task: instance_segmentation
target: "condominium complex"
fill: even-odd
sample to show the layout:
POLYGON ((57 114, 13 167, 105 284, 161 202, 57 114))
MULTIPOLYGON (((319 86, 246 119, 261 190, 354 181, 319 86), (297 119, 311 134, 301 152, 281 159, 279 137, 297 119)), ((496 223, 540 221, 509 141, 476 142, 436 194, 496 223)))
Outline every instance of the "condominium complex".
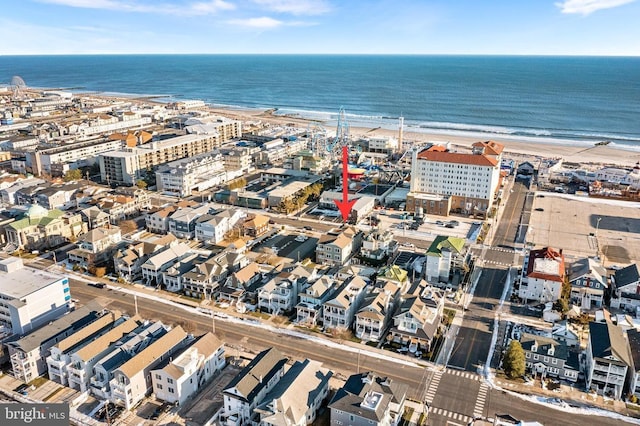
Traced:
POLYGON ((141 178, 143 173, 161 164, 210 152, 216 148, 220 147, 221 143, 233 137, 238 137, 241 127, 239 122, 231 121, 220 124, 218 134, 194 135, 180 136, 157 142, 153 142, 135 147, 129 147, 125 150, 107 152, 100 155, 99 160, 101 179, 108 183, 131 185, 141 178))
POLYGON ((102 153, 117 150, 123 147, 123 140, 101 140, 85 141, 48 148, 30 151, 26 153, 26 166, 30 169, 33 174, 38 175, 45 173, 55 176, 62 176, 66 171, 93 164, 96 156, 102 153))
POLYGON ((247 170, 239 169, 226 169, 222 154, 217 153, 207 153, 194 157, 186 158, 171 162, 161 166, 156 172, 156 183, 158 192, 170 192, 182 197, 190 196, 194 191, 202 191, 218 185, 223 184, 242 175, 247 170))

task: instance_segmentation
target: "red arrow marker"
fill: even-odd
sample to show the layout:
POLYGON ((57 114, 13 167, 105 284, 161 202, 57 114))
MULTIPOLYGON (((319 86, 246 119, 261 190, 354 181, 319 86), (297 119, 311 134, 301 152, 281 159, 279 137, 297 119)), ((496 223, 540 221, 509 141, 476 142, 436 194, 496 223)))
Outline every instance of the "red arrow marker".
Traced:
POLYGON ((355 204, 356 200, 348 200, 348 150, 347 146, 343 146, 342 149, 343 183, 343 197, 342 201, 334 200, 340 211, 344 222, 347 222, 351 211, 354 204, 355 204))

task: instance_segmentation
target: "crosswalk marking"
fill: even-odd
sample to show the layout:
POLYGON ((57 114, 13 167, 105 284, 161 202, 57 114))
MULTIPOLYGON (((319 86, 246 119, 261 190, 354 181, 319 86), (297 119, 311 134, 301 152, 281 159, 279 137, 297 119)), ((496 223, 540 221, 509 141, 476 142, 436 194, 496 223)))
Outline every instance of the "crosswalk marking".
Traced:
POLYGON ((444 371, 436 371, 430 383, 425 395, 425 402, 430 405, 433 401, 440 381, 444 371))
POLYGON ((463 422, 465 424, 471 421, 473 419, 469 416, 467 416, 463 414, 459 413, 452 412, 441 408, 434 408, 430 411, 434 414, 441 416, 447 417, 452 419, 455 420, 463 422))
POLYGON ((460 377, 463 377, 472 380, 477 380, 477 381, 481 380, 481 376, 480 376, 476 374, 464 371, 457 370, 447 369, 447 373, 453 375, 460 377))
POLYGON ((474 410, 474 417, 481 417, 483 413, 486 399, 489 388, 485 383, 481 383, 476 402, 474 410))

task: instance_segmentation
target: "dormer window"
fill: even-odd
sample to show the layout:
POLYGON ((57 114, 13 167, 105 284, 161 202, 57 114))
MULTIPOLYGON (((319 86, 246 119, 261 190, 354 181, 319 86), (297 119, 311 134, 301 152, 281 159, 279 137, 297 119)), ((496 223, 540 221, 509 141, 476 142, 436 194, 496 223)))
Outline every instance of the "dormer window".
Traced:
POLYGON ((549 350, 548 351, 548 355, 553 356, 554 356, 554 352, 555 352, 554 346, 550 346, 549 350))
POLYGON ((536 344, 535 342, 532 346, 531 350, 534 352, 537 352, 538 348, 537 342, 536 344))

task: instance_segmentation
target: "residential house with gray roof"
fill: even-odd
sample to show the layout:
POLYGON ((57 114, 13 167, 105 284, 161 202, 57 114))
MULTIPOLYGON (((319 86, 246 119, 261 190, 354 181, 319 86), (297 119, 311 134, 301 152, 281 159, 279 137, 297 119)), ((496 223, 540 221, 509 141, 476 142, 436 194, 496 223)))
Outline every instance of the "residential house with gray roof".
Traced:
POLYGON ((147 285, 158 286, 162 284, 162 272, 168 269, 179 260, 187 256, 191 249, 186 243, 178 243, 167 247, 163 250, 150 256, 141 267, 143 283, 147 285))
POLYGON ((608 287, 606 269, 593 259, 589 258, 582 258, 570 264, 568 272, 568 277, 571 288, 571 294, 570 299, 572 304, 580 307, 584 310, 599 309, 604 306, 604 294, 608 287))
POLYGON ((612 288, 611 307, 622 309, 629 311, 635 311, 640 305, 640 273, 636 264, 632 264, 616 271, 612 278, 612 288))
POLYGON ((128 282, 132 282, 142 278, 142 265, 152 256, 159 253, 167 247, 173 245, 178 244, 176 237, 170 234, 151 240, 137 241, 125 247, 119 247, 113 257, 114 264, 114 268, 117 274, 128 282))
POLYGON ((586 355, 586 387, 602 395, 619 400, 629 391, 635 374, 632 355, 629 343, 625 337, 622 329, 615 325, 607 318, 602 322, 589 322, 590 335, 586 355))
POLYGON ((201 336, 191 343, 181 352, 168 360, 150 372, 154 394, 156 398, 171 404, 183 405, 187 400, 198 392, 210 379, 225 367, 225 358, 224 343, 211 332, 201 336))
POLYGON ((520 338, 520 342, 525 353, 526 369, 535 375, 547 376, 565 380, 576 383, 579 372, 578 352, 570 352, 565 343, 551 338, 527 333, 523 333, 520 338))
POLYGON ((229 275, 244 268, 249 262, 244 254, 235 250, 232 246, 214 255, 203 262, 195 265, 191 270, 182 276, 184 293, 189 296, 209 300, 216 300, 219 293, 220 286, 229 275))
POLYGON ((391 282, 386 282, 383 288, 373 288, 370 292, 365 295, 363 302, 355 316, 355 322, 354 327, 356 337, 364 341, 380 341, 389 324, 398 302, 400 293, 399 287, 395 284, 391 282))
MULTIPOLYGON (((195 240, 202 241, 211 244, 216 244, 223 240, 228 232, 231 231, 245 214, 242 210, 236 209, 225 209, 218 212, 211 211, 197 218, 195 222, 195 240)), ((237 236, 242 235, 241 226, 239 226, 237 236)))
POLYGON ((198 205, 200 206, 179 208, 169 216, 168 223, 168 231, 177 237, 183 239, 193 239, 195 236, 195 230, 197 219, 206 214, 212 212, 213 208, 211 204, 198 205))
POLYGON ((82 216, 82 220, 86 222, 89 230, 101 227, 106 227, 110 222, 110 216, 95 206, 92 206, 87 208, 79 210, 79 214, 82 216))
POLYGON ((431 349, 431 345, 440 325, 444 308, 444 297, 442 291, 427 285, 423 281, 422 285, 417 286, 413 293, 407 293, 401 297, 399 308, 393 316, 393 324, 388 332, 392 341, 409 347, 410 352, 422 351, 428 353, 431 349))
POLYGON ((337 281, 329 276, 323 275, 312 283, 303 287, 303 288, 298 294, 298 303, 296 306, 296 323, 303 325, 312 326, 322 323, 322 306, 335 292, 338 288, 337 281))
POLYGON ((329 404, 331 425, 371 426, 394 426, 400 423, 404 410, 408 389, 408 385, 384 377, 380 377, 370 372, 366 372, 350 376, 342 388, 338 390, 329 404))
POLYGON ((111 400, 114 404, 122 406, 129 410, 144 398, 152 390, 152 384, 150 371, 167 359, 193 339, 179 326, 174 328, 121 365, 113 373, 113 377, 109 383, 111 391, 111 400))
POLYGON ((254 410, 264 399, 267 394, 274 388, 283 376, 287 359, 275 347, 259 353, 223 390, 224 407, 221 416, 221 424, 228 426, 240 426, 252 424, 258 417, 254 410))
POLYGON ((286 272, 281 272, 270 280, 258 290, 258 308, 264 311, 275 314, 285 314, 291 312, 297 304, 299 289, 306 285, 306 278, 302 277, 286 272))
POLYGON ((221 302, 226 302, 231 304, 235 304, 240 301, 243 301, 247 288, 261 281, 264 276, 264 272, 259 264, 255 262, 251 262, 237 271, 232 273, 225 281, 219 290, 218 299, 221 302))
POLYGON ((353 323, 357 311, 360 306, 366 291, 367 284, 360 276, 352 276, 343 282, 338 289, 327 301, 323 303, 323 326, 327 329, 349 329, 353 323))
POLYGON ((297 361, 293 364, 276 385, 265 397, 260 405, 254 411, 259 417, 260 425, 269 426, 280 426, 284 425, 297 426, 305 426, 314 423, 319 409, 324 400, 328 397, 329 389, 329 380, 332 376, 332 372, 322 366, 321 362, 307 360, 297 361))
POLYGON ((69 262, 85 267, 103 264, 113 258, 113 256, 122 240, 120 228, 116 226, 111 226, 108 228, 95 228, 82 235, 78 239, 78 248, 71 250, 68 255, 69 262))

